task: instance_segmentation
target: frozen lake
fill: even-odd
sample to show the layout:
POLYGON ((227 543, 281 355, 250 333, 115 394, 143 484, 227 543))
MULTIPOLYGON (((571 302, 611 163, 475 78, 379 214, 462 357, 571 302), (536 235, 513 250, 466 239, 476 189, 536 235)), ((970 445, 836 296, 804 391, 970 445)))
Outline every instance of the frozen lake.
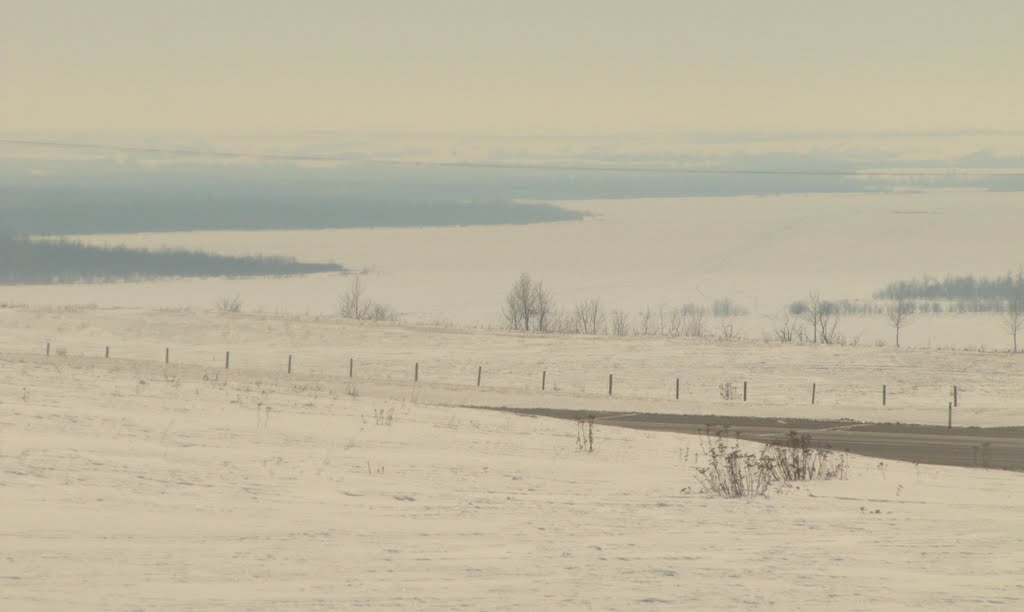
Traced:
MULTIPOLYGON (((485 326, 500 325, 500 304, 511 283, 524 271, 545 283, 563 309, 584 298, 599 297, 606 308, 636 313, 646 308, 673 308, 690 302, 706 305, 725 296, 752 312, 731 322, 741 334, 758 339, 787 305, 816 290, 827 300, 864 300, 891 281, 952 274, 1000 275, 1021 266, 1020 241, 1024 215, 1020 194, 971 191, 934 191, 884 194, 785 195, 766 197, 690 198, 564 202, 560 204, 589 213, 584 221, 529 225, 248 232, 203 232, 86 236, 83 240, 95 244, 201 249, 227 254, 266 254, 292 256, 305 261, 336 261, 354 270, 366 270, 370 297, 394 306, 408 322, 485 326)), ((176 280, 136 283, 4 288, 4 301, 28 304, 95 304, 101 306, 211 308, 220 296, 239 294, 246 309, 322 315, 333 312, 349 281, 334 274, 286 278, 176 280)), ((904 345, 1005 348, 1009 339, 995 316, 919 316, 903 333, 904 345)), ((847 317, 841 325, 847 335, 863 334, 862 342, 891 341, 892 332, 883 317, 847 317)))

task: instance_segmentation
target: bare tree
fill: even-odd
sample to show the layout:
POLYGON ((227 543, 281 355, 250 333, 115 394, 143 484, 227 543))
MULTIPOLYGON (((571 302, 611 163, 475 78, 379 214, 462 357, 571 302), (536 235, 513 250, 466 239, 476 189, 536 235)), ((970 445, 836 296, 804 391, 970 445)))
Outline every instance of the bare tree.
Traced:
POLYGON ((891 290, 889 294, 889 301, 886 307, 886 313, 891 325, 895 328, 896 336, 896 347, 899 348, 900 344, 900 332, 902 328, 909 324, 911 318, 915 312, 915 306, 913 301, 908 298, 904 286, 901 284, 891 290))
POLYGON ((822 344, 841 344, 845 342, 845 337, 837 331, 840 317, 839 309, 833 304, 828 302, 822 302, 818 319, 819 323, 818 332, 818 336, 822 344))
POLYGON ((802 314, 812 328, 812 343, 818 343, 818 329, 821 322, 822 301, 818 292, 812 291, 809 295, 809 299, 803 310, 802 314))
POLYGON ((339 300, 339 314, 345 318, 360 320, 387 321, 397 320, 397 315, 389 306, 375 302, 366 295, 366 287, 359 276, 355 276, 352 281, 347 292, 342 295, 339 300))
POLYGON ((702 307, 684 310, 683 332, 686 337, 703 337, 706 332, 705 321, 704 319, 706 310, 702 307))
POLYGON ((535 329, 539 332, 545 332, 550 331, 551 327, 554 310, 554 301, 549 291, 543 287, 543 282, 536 282, 533 286, 532 290, 533 294, 532 299, 536 324, 535 329))
POLYGON ((524 272, 513 285, 506 297, 503 313, 508 328, 514 330, 530 331, 530 324, 534 313, 533 294, 533 280, 524 272))
POLYGON ((638 313, 634 330, 635 335, 642 336, 655 335, 656 331, 654 325, 655 321, 653 312, 648 305, 644 310, 638 313))
POLYGON ((836 304, 821 299, 820 295, 817 291, 812 291, 806 304, 799 304, 799 311, 812 328, 812 343, 832 344, 839 343, 845 338, 838 332, 838 326, 840 315, 840 309, 836 304))
POLYGON ((611 333, 615 336, 628 336, 630 329, 629 319, 627 313, 621 310, 613 310, 611 313, 611 333))
POLYGON ((576 333, 596 335, 602 332, 605 328, 605 315, 600 302, 600 298, 591 298, 577 303, 572 314, 572 328, 576 333))
POLYGON ((548 290, 543 287, 543 282, 534 282, 527 273, 523 273, 513 285, 506 297, 502 310, 502 315, 508 328, 513 330, 528 331, 548 331, 551 327, 555 311, 553 298, 548 290))
POLYGON ((1018 353, 1018 334, 1024 326, 1024 293, 1019 292, 1008 300, 1007 299, 1006 309, 1003 315, 1003 323, 1008 332, 1012 335, 1013 341, 1013 352, 1018 353))
POLYGON ((339 311, 342 317, 360 320, 365 319, 369 309, 369 301, 364 298, 365 288, 359 276, 355 276, 352 281, 347 292, 340 297, 339 304, 339 311))

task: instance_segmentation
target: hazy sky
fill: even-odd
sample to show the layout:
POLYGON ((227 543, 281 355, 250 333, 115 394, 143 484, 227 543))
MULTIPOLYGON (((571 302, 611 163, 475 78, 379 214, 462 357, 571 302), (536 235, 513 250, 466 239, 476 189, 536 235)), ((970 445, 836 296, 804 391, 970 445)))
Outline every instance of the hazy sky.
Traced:
POLYGON ((855 131, 992 129, 1024 129, 1024 2, 1017 0, 751 0, 692 2, 681 0, 435 0, 307 1, 221 0, 0 0, 0 134, 26 130, 257 131, 328 130, 513 134, 696 131, 855 131))

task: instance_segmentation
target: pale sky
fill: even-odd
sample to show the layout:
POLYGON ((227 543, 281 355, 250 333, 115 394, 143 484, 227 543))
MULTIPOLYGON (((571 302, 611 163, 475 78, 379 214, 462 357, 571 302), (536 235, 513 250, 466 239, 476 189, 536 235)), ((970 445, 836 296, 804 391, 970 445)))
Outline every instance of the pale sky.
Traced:
POLYGON ((288 0, 0 0, 0 135, 25 131, 275 131, 434 132, 466 134, 590 134, 707 131, 918 131, 974 129, 1024 129, 1024 0, 737 0, 733 1, 589 0, 288 0))

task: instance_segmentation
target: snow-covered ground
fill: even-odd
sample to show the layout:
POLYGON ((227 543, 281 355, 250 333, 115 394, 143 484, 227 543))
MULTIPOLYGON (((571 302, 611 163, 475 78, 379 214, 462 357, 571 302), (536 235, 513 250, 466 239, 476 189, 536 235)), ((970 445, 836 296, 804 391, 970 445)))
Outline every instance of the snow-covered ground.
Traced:
POLYGON ((169 348, 172 363, 223 369, 226 351, 230 351, 231 368, 283 373, 292 354, 294 375, 348 383, 351 358, 355 384, 362 395, 393 399, 410 398, 417 362, 419 366, 418 400, 431 403, 535 406, 695 414, 727 414, 867 420, 945 425, 953 386, 957 385, 958 403, 953 422, 964 426, 1024 425, 1024 354, 863 346, 851 347, 677 338, 543 335, 351 322, 339 319, 263 314, 113 309, 21 307, 0 309, 0 326, 5 334, 2 352, 41 356, 50 342, 51 353, 102 359, 108 345, 113 357, 162 363, 169 348), (722 386, 730 383, 737 397, 744 381, 748 383, 748 402, 723 399, 722 386), (614 375, 613 397, 608 397, 608 374, 614 375), (680 399, 675 399, 675 379, 680 378, 680 399), (812 385, 816 385, 815 405, 811 405, 812 385), (886 406, 882 406, 882 386, 886 387, 886 406), (481 387, 475 386, 482 367, 481 387))
MULTIPOLYGON (((727 296, 752 313, 730 321, 738 332, 755 339, 777 324, 784 307, 816 290, 827 300, 866 300, 890 282, 928 275, 968 274, 998 276, 1024 265, 1019 248, 1024 211, 1021 193, 995 193, 965 190, 875 194, 818 194, 760 197, 688 198, 566 202, 562 204, 590 214, 584 221, 521 226, 402 228, 253 232, 203 232, 82 237, 88 242, 157 248, 163 246, 203 249, 218 253, 284 255, 310 261, 337 261, 354 270, 369 270, 366 280, 371 297, 395 307, 407 321, 419 323, 451 322, 460 326, 498 325, 502 300, 515 279, 524 271, 545 282, 561 308, 571 309, 577 301, 598 296, 607 310, 620 309, 634 316, 647 307, 655 310, 693 303, 710 306, 713 300, 727 296)), ((59 286, 3 287, 0 301, 25 304, 96 304, 101 306, 210 308, 220 297, 239 295, 247 309, 308 314, 332 314, 349 281, 335 274, 292 278, 216 279, 59 286)), ((928 316, 919 317, 902 332, 902 343, 909 346, 1009 348, 1011 340, 995 316, 928 316)), ((848 336, 862 334, 862 343, 893 342, 893 332, 883 317, 846 317, 839 328, 848 336)))
MULTIPOLYGON (((542 397, 522 365, 560 364, 557 395, 586 398, 576 379, 595 375, 585 394, 597 394, 607 365, 659 367, 672 354, 690 383, 751 369, 777 385, 807 376, 867 381, 877 372, 936 383, 951 372, 974 382, 964 402, 979 420, 1014 421, 999 396, 1021 376, 1006 355, 679 342, 518 336, 373 326, 266 316, 178 312, 1 309, 4 346, 0 351, 0 606, 7 610, 104 609, 667 609, 1020 609, 1024 604, 1024 474, 919 465, 851 457, 849 480, 775 486, 764 499, 722 499, 698 493, 693 468, 703 462, 697 437, 597 426, 594 453, 577 453, 575 423, 435 405, 427 397, 435 391, 474 402, 480 394, 542 397), (371 381, 322 374, 343 368, 354 351, 360 368, 380 367, 371 381), (419 387, 400 380, 417 357, 423 362, 419 387), (476 359, 485 364, 485 380, 502 388, 475 390, 476 359), (295 374, 284 373, 286 353, 296 353, 295 374), (232 348, 232 370, 224 371, 222 348, 232 348), (163 346, 172 347, 172 366, 162 364, 163 346), (52 357, 40 355, 45 339, 52 341, 52 357), (110 343, 115 359, 102 359, 102 346, 110 343)), ((817 409, 854 415, 861 409, 827 400, 817 409)), ((776 413, 788 403, 740 408, 776 413)))

